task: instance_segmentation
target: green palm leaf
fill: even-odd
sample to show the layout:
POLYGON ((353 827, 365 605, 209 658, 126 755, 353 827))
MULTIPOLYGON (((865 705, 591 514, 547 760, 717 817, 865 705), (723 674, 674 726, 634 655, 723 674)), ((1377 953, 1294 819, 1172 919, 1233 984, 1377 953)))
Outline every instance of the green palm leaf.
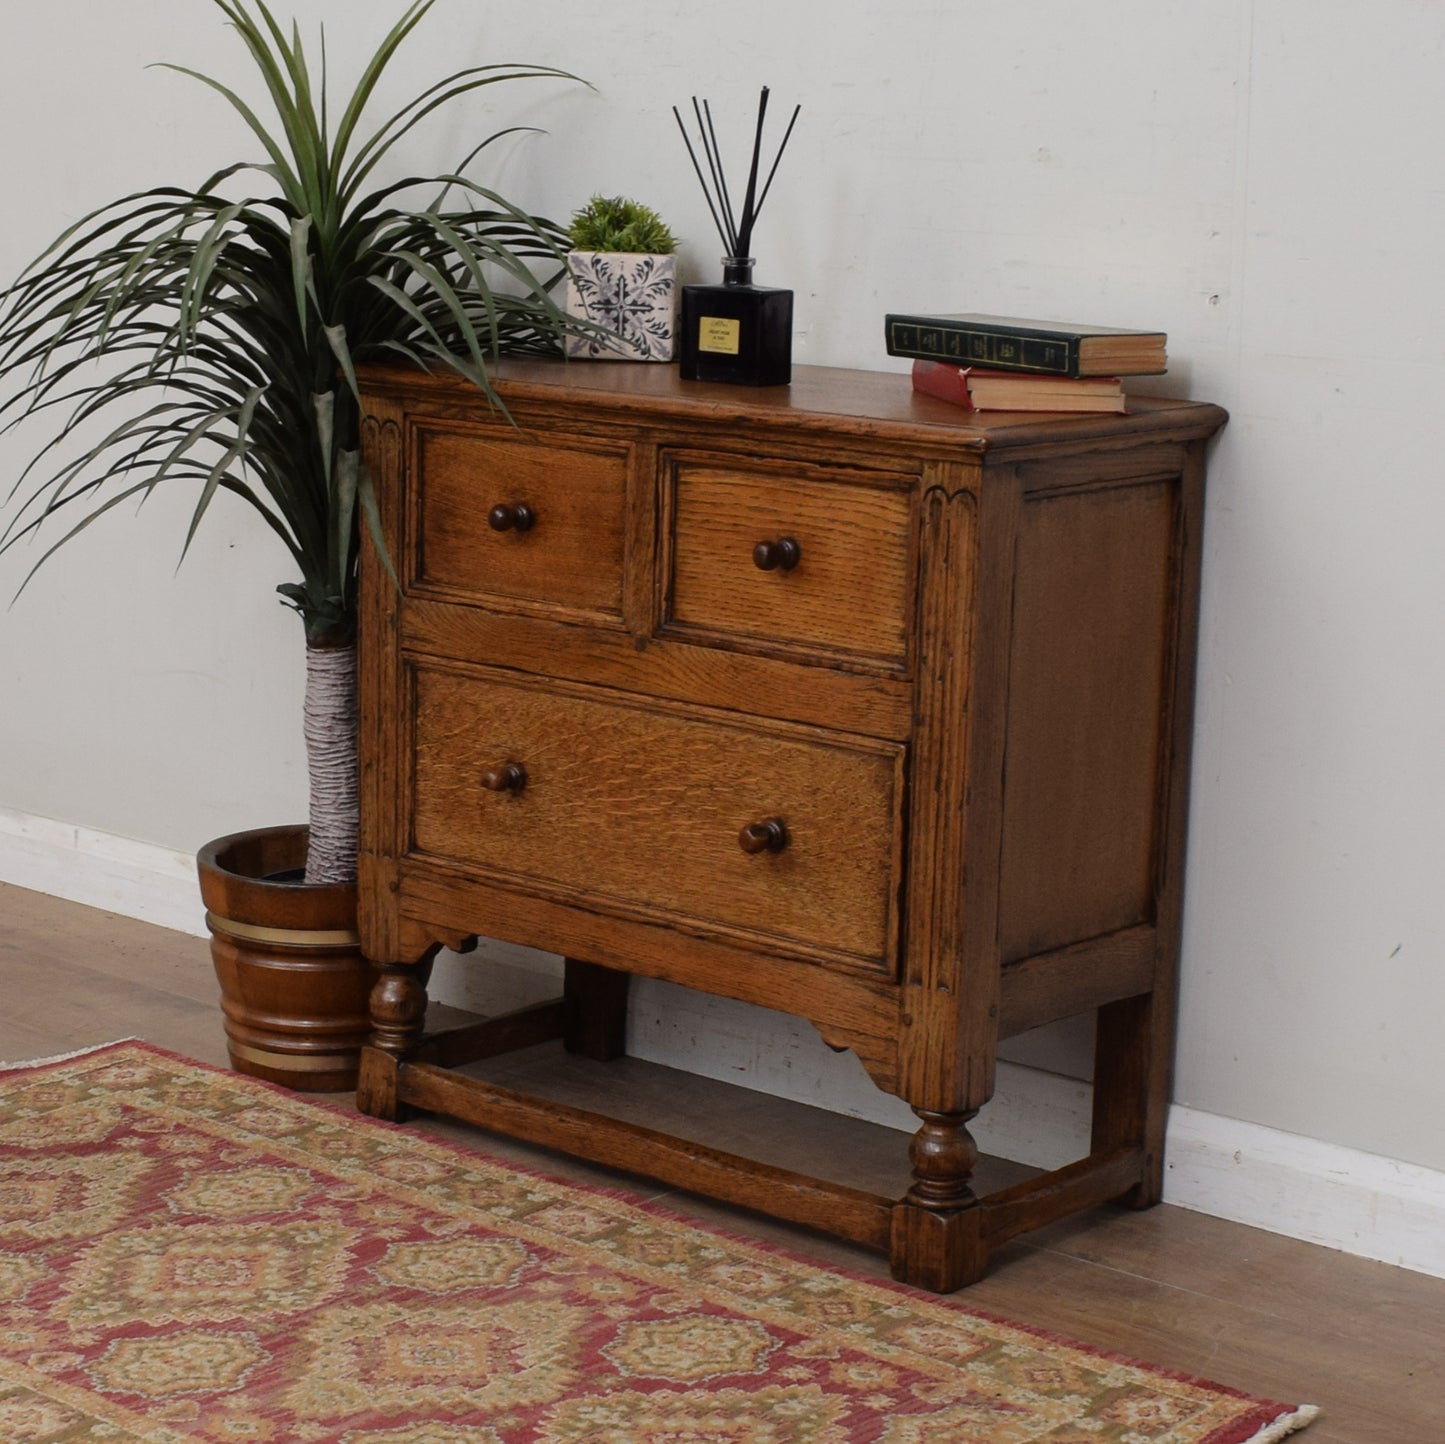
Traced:
POLYGON ((565 265, 566 238, 556 225, 522 211, 464 172, 497 136, 488 136, 457 170, 376 185, 371 178, 394 147, 437 111, 501 80, 574 78, 547 66, 507 64, 467 67, 438 80, 366 131, 366 109, 396 52, 435 3, 411 0, 338 105, 329 107, 324 36, 315 73, 298 29, 284 27, 264 0, 212 0, 248 50, 264 93, 264 105, 200 72, 172 65, 224 99, 240 116, 264 154, 220 167, 196 190, 164 186, 120 198, 82 218, 55 239, 0 297, 0 428, 45 426, 32 462, 11 489, 0 552, 53 530, 36 564, 125 501, 141 502, 161 485, 194 490, 183 556, 221 490, 250 504, 282 542, 299 576, 278 588, 303 617, 309 641, 332 646, 355 633, 355 569, 362 532, 381 540, 374 489, 360 458, 359 367, 376 360, 448 367, 469 378, 497 405, 487 367, 505 351, 559 351, 563 336, 577 328, 548 294, 565 265), (242 176, 259 194, 230 194, 242 176))

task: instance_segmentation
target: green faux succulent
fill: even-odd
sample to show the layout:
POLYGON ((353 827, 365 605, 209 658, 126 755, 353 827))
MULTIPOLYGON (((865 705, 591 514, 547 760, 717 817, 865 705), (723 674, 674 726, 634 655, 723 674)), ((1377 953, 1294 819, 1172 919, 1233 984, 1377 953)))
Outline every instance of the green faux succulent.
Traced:
POLYGON ((627 198, 596 195, 572 217, 569 232, 572 249, 583 251, 658 254, 669 254, 677 250, 676 238, 655 210, 627 198))

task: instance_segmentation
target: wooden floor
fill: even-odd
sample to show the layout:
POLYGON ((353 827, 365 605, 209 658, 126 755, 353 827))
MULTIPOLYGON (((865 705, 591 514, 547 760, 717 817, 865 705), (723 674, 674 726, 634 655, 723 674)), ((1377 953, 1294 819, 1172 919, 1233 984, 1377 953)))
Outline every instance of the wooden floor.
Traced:
MULTIPOLYGON (((1166 1206, 1139 1215, 1107 1208, 1010 1244, 987 1279, 958 1297, 991 1312, 1277 1399, 1318 1404, 1326 1412, 1301 1438, 1311 1444, 1443 1444, 1445 1433, 1445 1282, 1166 1206)), ((14 1061, 49 1056, 120 1037, 137 1036, 198 1059, 224 1065, 225 1053, 207 947, 201 940, 0 884, 0 1059, 14 1061)), ((669 1208, 881 1277, 885 1264, 870 1253, 684 1195, 668 1194, 669 1208)), ((659 1197, 656 1187, 482 1133, 435 1122, 420 1125, 568 1178, 633 1187, 642 1197, 659 1197)), ((863 1143, 862 1125, 838 1118, 812 1139, 815 1148, 874 1167, 879 1153, 863 1143)), ((789 1107, 749 1093, 747 1129, 764 1140, 787 1127, 789 1107)), ((673 1074, 666 1116, 656 1126, 671 1128, 688 1108, 688 1075, 673 1074)))

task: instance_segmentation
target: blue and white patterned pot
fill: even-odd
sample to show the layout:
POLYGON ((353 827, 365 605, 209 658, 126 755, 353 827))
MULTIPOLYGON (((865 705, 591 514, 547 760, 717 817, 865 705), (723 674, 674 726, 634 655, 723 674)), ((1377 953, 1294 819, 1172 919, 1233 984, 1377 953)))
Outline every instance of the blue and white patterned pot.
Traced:
POLYGON ((605 327, 607 334, 567 338, 567 356, 574 358, 668 362, 674 358, 677 307, 676 258, 672 255, 575 251, 568 252, 569 273, 566 312, 605 327))

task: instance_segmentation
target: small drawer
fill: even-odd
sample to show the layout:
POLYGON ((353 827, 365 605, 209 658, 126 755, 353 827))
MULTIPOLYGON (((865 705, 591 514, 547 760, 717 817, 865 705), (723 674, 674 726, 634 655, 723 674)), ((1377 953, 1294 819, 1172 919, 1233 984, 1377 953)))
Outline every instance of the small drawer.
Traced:
POLYGON ((708 465, 680 464, 674 469, 670 583, 665 628, 721 642, 742 639, 832 661, 847 657, 895 671, 906 668, 912 537, 911 478, 886 476, 869 485, 800 467, 797 472, 759 472, 708 465))
POLYGON ((543 444, 510 427, 480 428, 425 422, 415 427, 412 586, 456 599, 476 600, 505 611, 510 603, 548 604, 593 617, 621 617, 627 449, 551 437, 543 444))
POLYGON ((779 724, 755 727, 725 717, 501 673, 422 666, 415 673, 414 846, 420 853, 510 878, 531 893, 550 890, 582 908, 651 917, 699 934, 739 938, 852 970, 885 971, 893 966, 901 836, 903 747, 779 724))

